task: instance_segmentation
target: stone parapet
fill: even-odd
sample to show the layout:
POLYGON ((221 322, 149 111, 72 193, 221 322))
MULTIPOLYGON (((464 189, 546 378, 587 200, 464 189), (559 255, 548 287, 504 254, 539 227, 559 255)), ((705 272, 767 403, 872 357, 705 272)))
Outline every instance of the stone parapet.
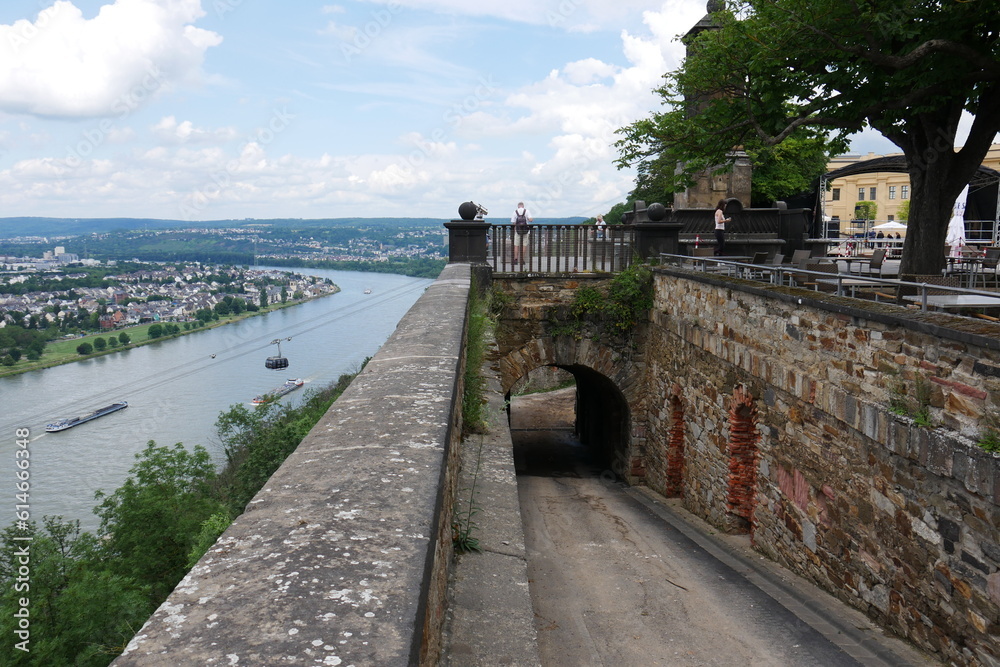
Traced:
POLYGON ((384 665, 437 664, 439 657, 448 570, 452 557, 451 522, 459 447, 463 346, 470 275, 469 265, 450 264, 400 322, 395 332, 210 551, 198 563, 129 644, 114 665, 384 665))

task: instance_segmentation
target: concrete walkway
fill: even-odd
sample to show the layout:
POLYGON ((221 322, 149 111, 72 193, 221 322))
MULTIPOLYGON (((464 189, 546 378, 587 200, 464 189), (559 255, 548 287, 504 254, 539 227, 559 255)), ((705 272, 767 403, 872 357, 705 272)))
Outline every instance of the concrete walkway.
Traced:
POLYGON ((663 499, 647 489, 626 487, 594 461, 572 435, 571 420, 559 416, 561 406, 572 405, 573 390, 516 398, 512 413, 520 502, 501 489, 513 483, 509 450, 502 452, 502 437, 487 436, 484 447, 479 522, 485 553, 461 556, 452 585, 450 641, 447 664, 456 665, 932 665, 936 663, 908 645, 886 635, 857 612, 751 551, 746 536, 724 536, 683 510, 677 501, 663 499), (524 517, 524 534, 515 518, 524 517))

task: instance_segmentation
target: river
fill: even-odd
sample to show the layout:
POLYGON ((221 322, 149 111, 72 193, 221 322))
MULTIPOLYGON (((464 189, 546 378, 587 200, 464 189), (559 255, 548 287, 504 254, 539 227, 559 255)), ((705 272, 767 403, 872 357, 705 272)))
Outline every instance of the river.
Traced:
POLYGON ((373 355, 432 280, 388 274, 294 269, 299 272, 331 279, 342 289, 339 293, 220 327, 92 359, 0 379, 0 528, 15 520, 16 499, 18 429, 28 430, 28 469, 30 517, 40 523, 43 515, 60 515, 67 519, 79 519, 84 529, 93 530, 100 522, 93 513, 95 491, 112 492, 125 480, 138 452, 152 439, 160 445, 204 445, 218 463, 225 459, 213 426, 219 414, 238 402, 248 404, 254 396, 279 386, 288 378, 304 378, 306 385, 281 400, 298 403, 310 386, 323 387, 344 373, 356 371, 365 357, 373 355), (129 408, 61 432, 45 433, 44 425, 58 418, 80 415, 119 400, 128 400, 129 408), (281 351, 291 364, 283 372, 265 369, 264 360, 277 351, 271 340, 282 338, 281 351))

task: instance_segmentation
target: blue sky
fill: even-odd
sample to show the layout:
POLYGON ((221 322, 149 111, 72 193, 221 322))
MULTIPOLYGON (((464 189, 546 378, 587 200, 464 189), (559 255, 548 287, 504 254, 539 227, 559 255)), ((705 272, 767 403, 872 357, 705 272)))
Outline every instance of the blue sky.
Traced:
MULTIPOLYGON (((465 0, 414 0, 276 3, 259 0, 8 0, 0 6, 0 216, 141 217, 194 220, 287 217, 457 217, 458 203, 472 199, 502 218, 521 199, 540 217, 593 216, 626 199, 634 174, 614 168, 614 130, 659 108, 651 91, 684 54, 676 39, 706 13, 703 0, 515 0, 470 3, 465 0)), ((893 151, 892 145, 876 136, 855 143, 857 150, 893 151)))

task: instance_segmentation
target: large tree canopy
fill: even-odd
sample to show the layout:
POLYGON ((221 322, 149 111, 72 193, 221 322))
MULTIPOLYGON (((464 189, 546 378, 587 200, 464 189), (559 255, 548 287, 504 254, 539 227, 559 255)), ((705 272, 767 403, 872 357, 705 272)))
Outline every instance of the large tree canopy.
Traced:
POLYGON ((912 188, 912 199, 901 273, 936 273, 944 267, 943 245, 952 204, 977 170, 1000 127, 1000 44, 995 2, 980 0, 737 0, 711 16, 718 28, 700 31, 688 42, 689 55, 658 91, 670 109, 621 129, 619 164, 626 165, 646 159, 655 150, 660 161, 683 163, 686 176, 722 163, 735 146, 776 145, 805 128, 830 130, 838 141, 870 125, 898 146, 906 157, 912 188), (954 144, 962 111, 974 116, 970 134, 959 151, 954 144))

